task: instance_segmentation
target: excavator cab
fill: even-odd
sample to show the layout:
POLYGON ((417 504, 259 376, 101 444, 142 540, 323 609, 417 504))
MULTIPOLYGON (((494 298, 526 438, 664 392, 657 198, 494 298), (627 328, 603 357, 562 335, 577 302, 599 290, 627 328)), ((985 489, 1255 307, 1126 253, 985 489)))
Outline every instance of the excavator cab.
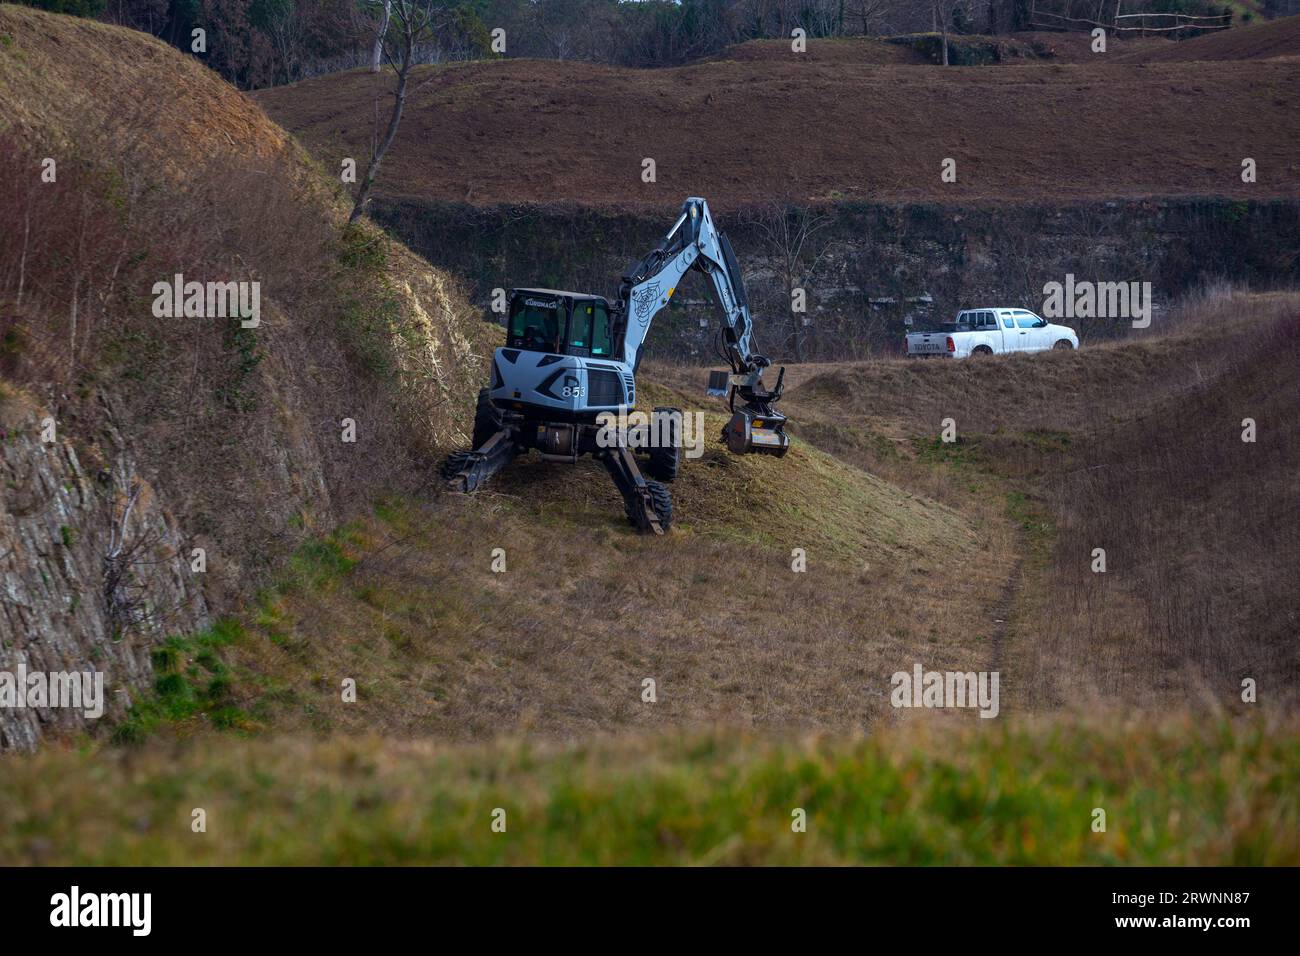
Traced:
POLYGON ((612 316, 609 302, 601 296, 544 289, 517 289, 512 292, 507 319, 507 347, 526 351, 609 359, 614 349, 612 316))

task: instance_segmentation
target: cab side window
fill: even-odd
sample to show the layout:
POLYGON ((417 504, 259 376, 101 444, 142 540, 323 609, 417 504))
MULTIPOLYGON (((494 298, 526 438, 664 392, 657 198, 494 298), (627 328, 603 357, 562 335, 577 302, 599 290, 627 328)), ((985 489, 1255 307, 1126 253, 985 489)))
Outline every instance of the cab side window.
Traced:
POLYGON ((603 303, 597 302, 593 304, 592 326, 590 337, 590 350, 592 356, 607 356, 611 354, 612 349, 610 321, 607 306, 603 303))
POLYGON ((1002 321, 1004 329, 1014 329, 1015 325, 1014 318, 1010 315, 1003 315, 1002 321))
POLYGON ((1035 327, 1037 321, 1034 316, 1026 312, 1016 312, 1016 320, 1017 324, 1020 329, 1030 329, 1035 327))

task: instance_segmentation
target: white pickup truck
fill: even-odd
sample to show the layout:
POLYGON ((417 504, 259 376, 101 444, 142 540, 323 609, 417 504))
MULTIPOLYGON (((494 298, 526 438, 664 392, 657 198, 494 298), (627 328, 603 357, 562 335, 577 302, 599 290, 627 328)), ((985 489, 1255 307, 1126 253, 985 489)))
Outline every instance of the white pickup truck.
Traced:
POLYGON ((1004 308, 961 310, 953 322, 944 324, 936 331, 907 333, 905 340, 905 352, 910 357, 940 357, 958 358, 997 353, 1030 352, 1054 349, 1078 349, 1078 338, 1074 330, 1064 326, 1052 324, 1028 310, 1004 308))

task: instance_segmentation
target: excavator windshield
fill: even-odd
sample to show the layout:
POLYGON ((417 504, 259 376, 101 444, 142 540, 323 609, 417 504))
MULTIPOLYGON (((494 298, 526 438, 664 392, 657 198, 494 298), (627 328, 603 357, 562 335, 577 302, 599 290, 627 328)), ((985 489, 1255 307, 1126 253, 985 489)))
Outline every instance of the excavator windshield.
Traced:
POLYGON ((613 350, 613 336, 608 306, 603 299, 583 297, 572 300, 565 297, 551 299, 537 294, 519 294, 512 300, 508 325, 508 347, 526 350, 589 357, 611 357, 613 350))
POLYGON ((554 353, 560 351, 561 335, 565 325, 565 307, 563 299, 543 299, 525 295, 515 298, 511 305, 511 311, 508 328, 508 347, 554 353))

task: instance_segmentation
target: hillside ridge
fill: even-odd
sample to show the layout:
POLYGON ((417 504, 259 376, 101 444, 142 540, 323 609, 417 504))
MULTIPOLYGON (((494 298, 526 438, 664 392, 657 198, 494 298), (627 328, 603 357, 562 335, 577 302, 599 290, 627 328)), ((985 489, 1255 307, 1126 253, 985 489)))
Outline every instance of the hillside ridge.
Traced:
MULTIPOLYGON (((657 70, 624 69, 577 62, 509 60, 420 67, 401 129, 377 187, 380 198, 415 198, 476 204, 572 204, 634 209, 668 207, 687 195, 703 195, 719 210, 778 202, 801 204, 847 200, 901 202, 1058 201, 1210 195, 1247 199, 1300 196, 1300 168, 1291 145, 1300 135, 1300 63, 1280 61, 1148 64, 1028 64, 1011 69, 929 68, 794 61, 717 61, 657 70), (1248 185, 1240 179, 1242 156, 1224 144, 1250 144, 1250 155, 1267 174, 1248 185), (941 160, 957 162, 957 182, 941 180, 941 160), (644 160, 655 159, 655 182, 642 181, 644 160), (548 143, 576 144, 556 152, 548 143)), ((254 98, 327 166, 366 152, 375 98, 387 96, 391 78, 353 70, 260 92, 254 98)))

